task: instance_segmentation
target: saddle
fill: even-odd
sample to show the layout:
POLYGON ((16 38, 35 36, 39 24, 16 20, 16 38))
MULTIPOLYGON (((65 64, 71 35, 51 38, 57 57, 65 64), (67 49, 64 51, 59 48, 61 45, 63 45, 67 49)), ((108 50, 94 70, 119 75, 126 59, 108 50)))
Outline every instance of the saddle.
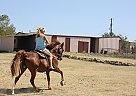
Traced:
POLYGON ((48 61, 48 57, 50 57, 43 52, 44 51, 38 50, 34 50, 34 52, 36 52, 39 56, 41 59, 47 59, 48 61))
POLYGON ((46 59, 49 64, 50 64, 49 56, 44 53, 43 51, 39 50, 34 50, 34 52, 35 52, 39 55, 40 59, 46 59))

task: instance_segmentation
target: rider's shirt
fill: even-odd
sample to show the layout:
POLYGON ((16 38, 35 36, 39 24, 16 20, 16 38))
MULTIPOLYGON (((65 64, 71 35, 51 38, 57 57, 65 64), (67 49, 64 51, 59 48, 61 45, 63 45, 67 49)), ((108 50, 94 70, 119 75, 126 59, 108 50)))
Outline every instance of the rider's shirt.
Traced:
POLYGON ((36 45, 35 49, 38 50, 45 50, 46 48, 46 44, 45 40, 40 37, 36 37, 36 45))

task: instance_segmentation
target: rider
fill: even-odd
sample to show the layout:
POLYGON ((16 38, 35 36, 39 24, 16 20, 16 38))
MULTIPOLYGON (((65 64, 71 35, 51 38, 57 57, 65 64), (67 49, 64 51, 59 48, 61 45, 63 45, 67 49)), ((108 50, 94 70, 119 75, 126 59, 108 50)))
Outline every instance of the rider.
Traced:
POLYGON ((50 69, 54 69, 52 63, 53 56, 50 51, 46 48, 46 45, 50 43, 49 42, 46 37, 44 33, 45 33, 46 29, 42 28, 38 28, 37 30, 36 41, 36 45, 35 49, 38 50, 42 50, 45 54, 49 56, 50 62, 49 64, 50 68, 50 69))

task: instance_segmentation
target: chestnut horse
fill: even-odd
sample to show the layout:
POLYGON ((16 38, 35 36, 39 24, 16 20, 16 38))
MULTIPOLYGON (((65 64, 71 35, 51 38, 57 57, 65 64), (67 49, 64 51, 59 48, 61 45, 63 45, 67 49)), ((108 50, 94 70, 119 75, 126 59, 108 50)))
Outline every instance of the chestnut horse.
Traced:
POLYGON ((35 51, 27 52, 23 50, 18 51, 15 56, 12 63, 11 67, 11 71, 13 79, 12 95, 13 93, 14 95, 14 92, 15 86, 17 82, 21 76, 26 70, 28 68, 29 72, 30 70, 31 76, 30 82, 33 87, 35 92, 39 92, 39 90, 35 85, 34 80, 36 76, 36 72, 46 72, 48 84, 48 89, 51 89, 50 84, 50 74, 49 76, 50 71, 52 71, 57 72, 61 74, 61 81, 60 83, 63 87, 63 80, 64 82, 63 73, 59 68, 58 65, 58 60, 62 60, 62 54, 64 50, 63 51, 63 47, 64 43, 55 42, 57 43, 52 43, 47 47, 49 48, 51 53, 57 57, 56 59, 54 56, 53 61, 53 65, 54 69, 50 69, 49 67, 49 63, 48 56, 43 57, 40 55, 38 55, 43 53, 38 51, 35 51))

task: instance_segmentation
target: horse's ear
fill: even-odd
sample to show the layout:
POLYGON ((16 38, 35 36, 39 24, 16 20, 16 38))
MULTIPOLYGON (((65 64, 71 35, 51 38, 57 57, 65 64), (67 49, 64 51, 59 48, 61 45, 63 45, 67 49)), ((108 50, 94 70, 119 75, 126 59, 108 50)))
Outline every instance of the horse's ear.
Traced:
POLYGON ((64 42, 60 45, 63 47, 64 46, 64 42))
POLYGON ((53 47, 55 47, 57 45, 62 44, 57 40, 52 42, 53 47))
POLYGON ((57 45, 61 44, 57 39, 56 41, 56 45, 57 45))

